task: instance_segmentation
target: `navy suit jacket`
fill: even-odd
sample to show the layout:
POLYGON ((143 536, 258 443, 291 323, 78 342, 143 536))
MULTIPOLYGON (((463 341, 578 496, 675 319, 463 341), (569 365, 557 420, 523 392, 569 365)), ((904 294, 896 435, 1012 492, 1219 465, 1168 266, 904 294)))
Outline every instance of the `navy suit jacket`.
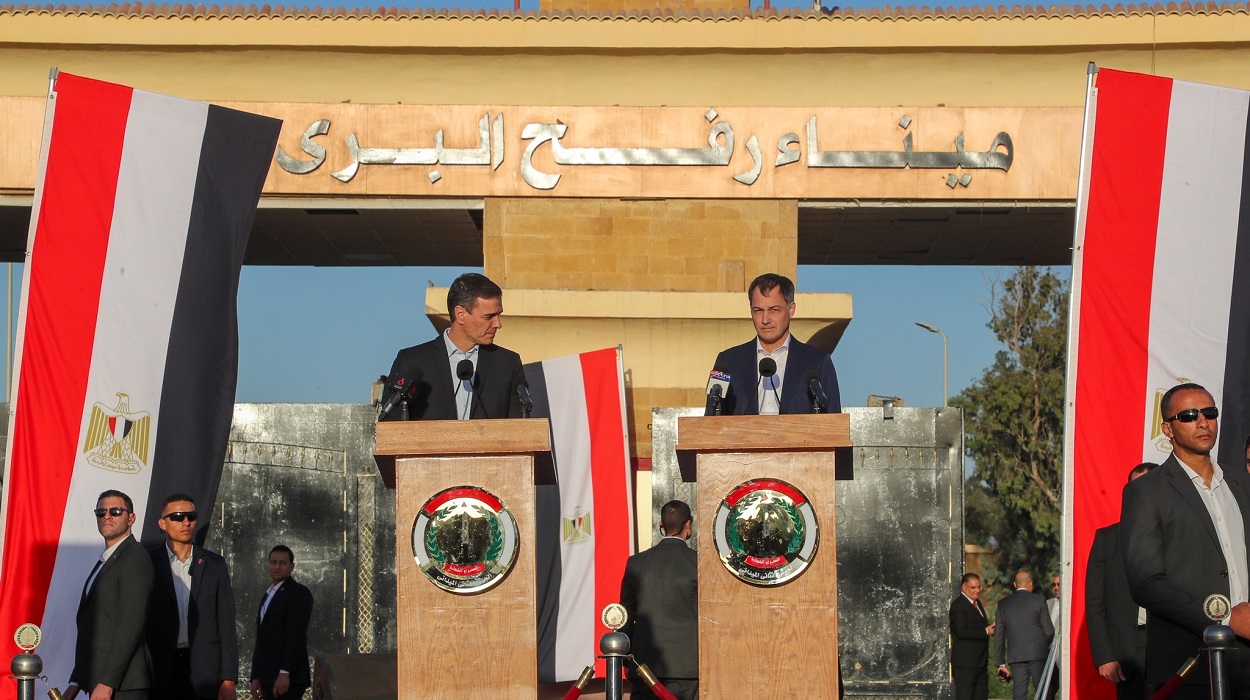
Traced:
MULTIPOLYGON (((411 377, 414 370, 419 370, 421 374, 409 403, 409 418, 413 420, 453 420, 457 418, 454 385, 444 338, 441 334, 431 341, 399 351, 393 364, 382 399, 384 404, 392 393, 390 388, 402 377, 411 377)), ((472 403, 470 418, 519 418, 523 414, 517 387, 526 383, 520 357, 517 353, 497 345, 479 345, 476 372, 476 386, 477 394, 472 403)), ((399 409, 395 408, 382 420, 396 420, 399 416, 399 409)))
MULTIPOLYGON (((257 631, 250 678, 261 682, 264 687, 271 687, 282 669, 288 672, 291 685, 306 688, 311 686, 307 647, 307 634, 313 603, 313 598, 308 588, 289 577, 275 593, 263 618, 257 613, 257 631)), ((262 596, 261 608, 265 604, 262 596)))
POLYGON ((629 557, 621 585, 620 603, 628 610, 628 621, 622 631, 630 637, 633 654, 660 678, 689 679, 698 677, 699 653, 698 647, 697 554, 681 539, 665 538, 651 548, 629 557))
MULTIPOLYGON (((188 633, 192 687, 199 697, 216 697, 221 681, 237 681, 239 674, 238 646, 235 620, 236 608, 226 562, 220 555, 196 545, 192 551, 190 600, 188 610, 188 633)), ((162 697, 171 679, 179 624, 177 602, 166 543, 149 550, 155 575, 155 585, 148 612, 147 635, 154 673, 153 697, 162 697)))
MULTIPOLYGON (((830 356, 819 349, 801 342, 790 336, 785 373, 782 379, 780 414, 800 414, 813 413, 812 403, 805 378, 809 372, 815 372, 825 391, 828 401, 826 412, 836 413, 841 411, 839 388, 835 370, 830 356)), ((714 367, 730 374, 729 389, 721 404, 722 414, 727 415, 757 415, 759 411, 757 390, 759 385, 758 361, 756 354, 756 338, 745 343, 725 350, 718 355, 714 367)))
MULTIPOLYGON (((1125 486, 1120 524, 1121 550, 1129 587, 1134 600, 1148 611, 1146 677, 1148 682, 1166 682, 1181 664, 1202 645, 1201 632, 1213 623, 1203 612, 1203 601, 1212 594, 1229 595, 1228 570, 1214 525, 1201 498, 1174 454, 1159 467, 1125 486)), ((1240 509, 1246 542, 1250 544, 1250 485, 1245 472, 1227 467, 1223 476, 1240 509)), ((1207 672, 1188 675, 1187 682, 1207 683, 1207 672)), ((1237 640, 1237 646, 1245 650, 1244 640, 1237 640)))
POLYGON ((151 672, 144 642, 144 620, 149 598, 153 588, 153 571, 150 559, 143 548, 133 537, 128 535, 101 568, 89 592, 81 598, 77 614, 77 635, 75 653, 75 666, 70 677, 87 696, 97 684, 103 683, 116 690, 140 690, 150 688, 151 672))

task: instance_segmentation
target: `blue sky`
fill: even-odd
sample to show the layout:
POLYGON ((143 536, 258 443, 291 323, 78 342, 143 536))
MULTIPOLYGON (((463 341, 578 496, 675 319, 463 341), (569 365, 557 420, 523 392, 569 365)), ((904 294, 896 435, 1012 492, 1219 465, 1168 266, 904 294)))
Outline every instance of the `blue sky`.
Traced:
MULTIPOLYGON (((435 337, 424 315, 424 300, 419 294, 403 298, 391 290, 424 288, 428 280, 442 287, 464 270, 448 268, 306 268, 246 267, 240 285, 240 375, 238 400, 244 402, 367 402, 371 382, 387 371, 397 349, 435 337)), ((847 292, 853 295, 854 317, 835 355, 844 405, 863 405, 870 393, 902 396, 908 406, 942 405, 941 338, 914 325, 919 320, 943 329, 949 340, 949 383, 952 396, 972 381, 992 362, 998 345, 987 327, 990 279, 1010 274, 1010 268, 885 266, 804 266, 800 268, 797 282, 801 292, 847 292)), ((743 336, 751 333, 744 300, 743 336)), ((704 377, 690 377, 692 385, 703 385, 704 377)), ((727 346, 741 341, 741 337, 725 338, 727 346)))

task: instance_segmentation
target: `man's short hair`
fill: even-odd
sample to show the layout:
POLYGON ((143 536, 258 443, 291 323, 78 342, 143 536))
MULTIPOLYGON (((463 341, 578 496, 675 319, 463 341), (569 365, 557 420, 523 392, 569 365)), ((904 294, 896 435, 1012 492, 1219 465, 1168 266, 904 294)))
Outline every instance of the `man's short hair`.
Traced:
POLYGON ((974 581, 980 581, 981 577, 977 574, 973 572, 968 572, 963 575, 961 579, 961 585, 965 585, 969 584, 974 581))
POLYGON ((126 508, 130 513, 134 513, 133 501, 130 496, 118 490, 110 489, 102 492, 97 499, 97 504, 104 499, 114 497, 121 498, 124 502, 126 508))
POLYGON ((1158 463, 1148 462, 1144 462, 1137 465, 1131 469, 1128 475, 1128 480, 1132 481, 1134 477, 1146 474, 1147 473, 1160 466, 1158 463))
POLYGON ((447 309, 450 317, 454 319, 454 309, 458 306, 463 308, 467 311, 471 312, 479 299, 502 299, 502 289, 488 278, 481 274, 475 273, 465 273, 452 282, 449 288, 447 298, 447 309))
POLYGON ((1193 390, 1199 390, 1211 396, 1211 393, 1202 386, 1196 383, 1186 382, 1175 386, 1166 391, 1161 400, 1160 408, 1162 417, 1165 419, 1175 414, 1171 409, 1171 403, 1175 394, 1182 391, 1193 390))
POLYGON ((661 525, 666 535, 675 535, 680 532, 683 526, 692 520, 691 507, 681 500, 672 500, 663 505, 661 509, 661 525))
POLYGON ((275 553, 281 552, 287 554, 292 565, 295 559, 293 552, 287 545, 279 544, 272 548, 269 554, 270 558, 275 553))
POLYGON ((187 494, 175 492, 166 496, 162 503, 162 509, 172 503, 183 501, 192 503, 195 506, 195 501, 193 497, 187 494))
POLYGON ((1246 438, 1245 443, 1244 449, 1249 450, 1250 450, 1250 434, 1248 434, 1246 438))
POLYGON ((748 300, 752 299, 754 292, 758 289, 762 295, 768 295, 773 289, 780 288, 783 297, 787 304, 794 302, 795 286, 792 280, 785 276, 774 273, 765 273, 755 278, 748 289, 748 300))

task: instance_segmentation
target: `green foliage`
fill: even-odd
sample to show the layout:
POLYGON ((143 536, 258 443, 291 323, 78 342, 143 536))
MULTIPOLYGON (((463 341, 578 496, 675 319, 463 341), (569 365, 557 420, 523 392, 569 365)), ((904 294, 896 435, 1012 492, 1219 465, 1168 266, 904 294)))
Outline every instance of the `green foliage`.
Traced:
POLYGON ((1048 269, 1018 267, 1008 279, 993 283, 989 326, 1003 346, 981 377, 951 402, 965 411, 965 448, 976 465, 964 492, 968 542, 994 542, 998 560, 992 581, 1020 569, 1030 570, 1037 581, 1058 569, 1061 516, 1064 399, 1068 308, 1068 283, 1048 269))

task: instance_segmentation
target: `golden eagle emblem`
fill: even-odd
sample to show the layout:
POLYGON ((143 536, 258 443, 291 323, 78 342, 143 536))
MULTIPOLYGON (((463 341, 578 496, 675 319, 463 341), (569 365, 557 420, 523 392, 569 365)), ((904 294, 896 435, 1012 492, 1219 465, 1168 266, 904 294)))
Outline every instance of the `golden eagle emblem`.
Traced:
POLYGON ((150 415, 147 411, 132 412, 129 407, 129 398, 127 394, 117 392, 118 404, 111 408, 97 401, 92 408, 83 452, 88 455, 87 462, 97 468, 124 473, 138 473, 148 461, 150 433, 150 415))
POLYGON ((588 512, 583 512, 579 505, 575 510, 573 516, 562 516, 562 541, 566 544, 579 544, 590 541, 593 533, 592 514, 588 512))

